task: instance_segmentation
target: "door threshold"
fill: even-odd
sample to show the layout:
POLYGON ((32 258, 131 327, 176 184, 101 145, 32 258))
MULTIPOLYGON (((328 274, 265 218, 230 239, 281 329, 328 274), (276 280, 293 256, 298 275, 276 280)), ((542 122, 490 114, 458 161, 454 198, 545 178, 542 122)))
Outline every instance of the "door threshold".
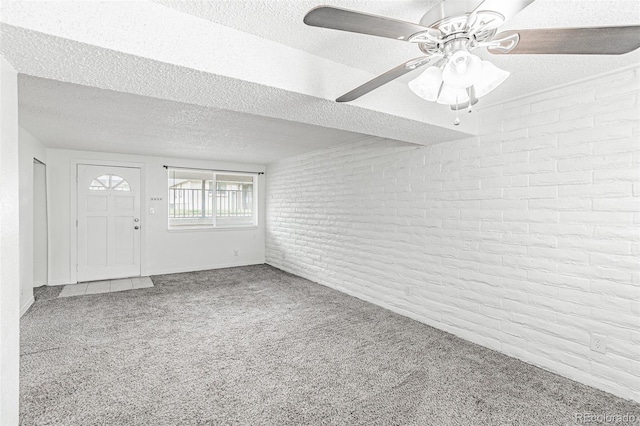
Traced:
POLYGON ((76 284, 65 285, 58 297, 68 297, 115 292, 154 287, 153 283, 150 277, 146 277, 138 277, 119 279, 97 281, 87 282, 83 282, 76 284))

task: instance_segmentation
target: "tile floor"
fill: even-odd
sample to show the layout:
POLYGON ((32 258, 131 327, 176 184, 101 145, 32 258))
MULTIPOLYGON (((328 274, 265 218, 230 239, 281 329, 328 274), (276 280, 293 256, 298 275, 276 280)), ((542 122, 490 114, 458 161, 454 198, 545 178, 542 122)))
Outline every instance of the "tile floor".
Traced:
POLYGON ((67 297, 121 291, 153 287, 153 283, 149 277, 134 277, 132 278, 87 282, 64 286, 64 287, 58 297, 67 297))

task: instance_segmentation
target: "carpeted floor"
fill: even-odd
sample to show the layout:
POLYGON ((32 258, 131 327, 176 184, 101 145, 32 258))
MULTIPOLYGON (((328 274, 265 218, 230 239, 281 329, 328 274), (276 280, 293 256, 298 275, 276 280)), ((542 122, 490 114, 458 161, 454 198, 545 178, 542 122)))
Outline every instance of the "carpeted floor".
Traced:
POLYGON ((380 425, 574 425, 575 413, 640 416, 640 406, 558 376, 290 274, 265 265, 153 277, 154 288, 56 299, 59 288, 39 288, 35 304, 21 321, 21 424, 29 425, 380 425))

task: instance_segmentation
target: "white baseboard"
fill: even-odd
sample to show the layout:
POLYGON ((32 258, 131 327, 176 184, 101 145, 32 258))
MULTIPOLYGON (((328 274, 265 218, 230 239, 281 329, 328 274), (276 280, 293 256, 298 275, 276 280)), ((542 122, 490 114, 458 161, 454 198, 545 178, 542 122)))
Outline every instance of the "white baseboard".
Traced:
POLYGON ((33 294, 30 298, 21 309, 20 312, 20 317, 22 317, 29 309, 33 304, 35 300, 33 294))
MULTIPOLYGON (((163 269, 148 269, 142 273, 142 276, 160 275, 177 273, 192 272, 215 269, 220 269, 224 268, 257 265, 266 263, 264 258, 254 260, 249 260, 227 263, 222 263, 200 266, 178 267, 163 269)), ((77 281, 59 280, 50 280, 47 286, 62 286, 72 284, 77 284, 77 281)))
POLYGON ((264 264, 266 259, 260 259, 258 260, 242 261, 230 263, 216 264, 203 266, 193 267, 180 267, 163 269, 147 270, 146 275, 160 275, 177 273, 192 272, 207 270, 227 268, 231 267, 235 267, 255 265, 264 264))

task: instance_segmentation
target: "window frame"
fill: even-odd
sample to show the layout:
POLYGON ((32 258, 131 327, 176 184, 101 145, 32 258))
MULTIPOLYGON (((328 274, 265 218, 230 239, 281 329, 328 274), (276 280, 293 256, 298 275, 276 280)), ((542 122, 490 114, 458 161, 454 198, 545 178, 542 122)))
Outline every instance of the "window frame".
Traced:
POLYGON ((256 229, 259 225, 259 213, 258 209, 259 205, 259 172, 226 171, 221 170, 183 167, 176 167, 166 166, 167 176, 167 230, 170 232, 179 232, 227 230, 248 229, 256 229), (182 225, 171 225, 170 208, 170 175, 172 171, 181 171, 198 171, 210 173, 213 188, 212 213, 212 219, 210 224, 182 225), (217 175, 236 176, 247 176, 252 178, 252 210, 251 223, 218 225, 217 214, 218 210, 217 201, 217 175))

